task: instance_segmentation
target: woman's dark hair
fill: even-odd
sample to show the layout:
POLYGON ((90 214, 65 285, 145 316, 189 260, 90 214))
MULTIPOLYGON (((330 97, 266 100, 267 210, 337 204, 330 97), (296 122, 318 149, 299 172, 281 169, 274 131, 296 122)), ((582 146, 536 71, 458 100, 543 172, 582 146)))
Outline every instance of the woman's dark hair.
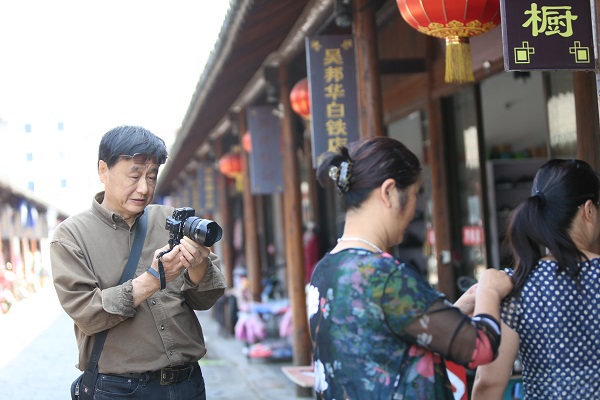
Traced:
POLYGON ((537 265, 539 259, 543 257, 542 248, 547 248, 557 262, 559 271, 563 271, 573 277, 577 277, 580 270, 579 261, 588 260, 586 255, 578 249, 569 235, 569 230, 579 207, 589 200, 598 205, 600 190, 600 182, 598 176, 588 163, 580 160, 553 159, 546 162, 538 171, 532 185, 532 196, 520 203, 510 215, 505 242, 510 250, 513 261, 515 286, 513 293, 517 293, 522 287, 529 274, 537 265))
MULTIPOLYGON (((317 171, 317 176, 321 185, 325 186, 329 180, 334 180, 342 196, 343 206, 345 210, 357 208, 365 201, 373 190, 378 187, 387 179, 394 179, 397 187, 403 192, 406 188, 418 181, 421 170, 419 159, 404 144, 397 140, 387 137, 376 137, 367 139, 360 139, 340 148, 338 152, 326 152, 321 157, 317 171)), ((405 201, 404 195, 401 201, 405 201)))
POLYGON ((137 126, 119 126, 105 133, 100 142, 99 149, 98 161, 102 160, 107 163, 108 169, 115 165, 120 157, 124 155, 145 154, 155 159, 159 165, 165 162, 168 154, 165 143, 162 139, 143 127, 137 126))

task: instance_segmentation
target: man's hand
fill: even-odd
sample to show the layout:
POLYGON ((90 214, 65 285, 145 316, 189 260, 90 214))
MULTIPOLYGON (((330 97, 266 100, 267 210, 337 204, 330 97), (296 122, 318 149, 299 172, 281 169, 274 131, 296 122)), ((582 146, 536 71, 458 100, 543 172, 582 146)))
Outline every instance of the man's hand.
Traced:
MULTIPOLYGON (((178 277, 184 269, 184 267, 180 260, 180 245, 172 247, 174 248, 161 256, 160 260, 162 263, 165 274, 165 278, 167 283, 172 281, 178 277)), ((159 261, 158 257, 160 253, 170 249, 168 245, 164 247, 155 251, 154 258, 151 267, 157 271, 159 271, 158 261, 159 261)))
POLYGON ((180 258, 181 265, 188 270, 188 275, 191 281, 195 284, 199 284, 205 274, 210 263, 209 257, 210 253, 210 249, 195 242, 187 237, 183 237, 179 244, 180 258))

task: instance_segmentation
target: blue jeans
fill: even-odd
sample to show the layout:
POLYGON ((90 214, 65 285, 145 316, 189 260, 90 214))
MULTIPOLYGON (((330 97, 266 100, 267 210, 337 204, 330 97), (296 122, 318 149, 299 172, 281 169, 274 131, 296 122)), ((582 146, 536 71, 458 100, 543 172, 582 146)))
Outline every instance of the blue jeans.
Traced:
POLYGON ((147 400, 206 400, 205 384, 200 367, 194 369, 189 378, 178 383, 174 383, 169 385, 160 385, 160 379, 137 379, 121 376, 99 374, 95 389, 94 400, 134 399, 147 400))

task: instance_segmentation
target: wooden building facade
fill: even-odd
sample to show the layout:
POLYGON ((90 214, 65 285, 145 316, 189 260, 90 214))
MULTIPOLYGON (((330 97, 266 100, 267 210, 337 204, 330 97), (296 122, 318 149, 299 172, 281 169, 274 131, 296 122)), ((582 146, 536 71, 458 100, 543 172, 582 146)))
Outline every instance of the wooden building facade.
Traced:
POLYGON ((318 186, 313 172, 311 125, 292 111, 290 101, 291 88, 307 74, 306 37, 350 34, 354 40, 359 132, 362 137, 385 135, 402 140, 423 162, 423 191, 416 216, 403 243, 394 250, 398 256, 414 264, 432 284, 454 301, 469 280, 476 279, 482 269, 502 266, 501 244, 504 218, 517 201, 527 197, 534 172, 548 158, 582 158, 599 169, 598 102, 594 72, 560 71, 504 72, 501 27, 470 40, 475 83, 451 84, 444 82, 445 52, 444 41, 418 33, 402 19, 395 0, 234 0, 214 51, 201 78, 183 124, 158 183, 157 196, 176 206, 194 206, 203 217, 215 219, 224 229, 224 239, 216 245, 230 286, 234 283, 234 267, 242 265, 247 270, 252 298, 259 302, 264 278, 275 273, 285 281, 294 317, 294 365, 310 364, 310 348, 305 305, 306 263, 306 232, 314 227, 320 254, 332 247, 344 226, 336 192, 318 186), (279 132, 281 164, 271 166, 283 172, 282 188, 271 193, 253 194, 250 183, 249 153, 243 149, 242 139, 248 128, 248 109, 258 106, 270 106, 281 122, 279 132), (238 154, 242 166, 233 179, 216 172, 214 207, 204 207, 197 193, 203 193, 200 164, 217 166, 225 154, 238 154))

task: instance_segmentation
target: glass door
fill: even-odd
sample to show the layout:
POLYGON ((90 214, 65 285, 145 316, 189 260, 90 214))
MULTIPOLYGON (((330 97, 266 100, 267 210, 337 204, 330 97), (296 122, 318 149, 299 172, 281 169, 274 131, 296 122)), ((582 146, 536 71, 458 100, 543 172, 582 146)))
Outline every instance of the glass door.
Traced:
POLYGON ((482 173, 481 162, 482 157, 478 111, 478 99, 477 86, 471 86, 444 100, 444 117, 449 137, 449 155, 450 207, 452 214, 453 263, 457 269, 457 276, 477 277, 486 267, 486 240, 484 221, 485 210, 484 197, 485 180, 482 173))

